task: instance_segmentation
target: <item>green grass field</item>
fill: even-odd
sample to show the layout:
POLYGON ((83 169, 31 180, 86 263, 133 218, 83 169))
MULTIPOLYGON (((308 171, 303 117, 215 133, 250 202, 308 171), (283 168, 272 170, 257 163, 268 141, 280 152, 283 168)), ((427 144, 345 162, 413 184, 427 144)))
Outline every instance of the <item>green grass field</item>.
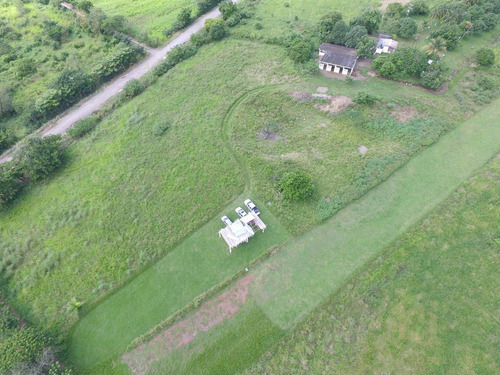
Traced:
MULTIPOLYGON (((205 333, 200 333, 191 344, 172 351, 165 349, 163 359, 153 366, 151 373, 163 373, 167 370, 173 373, 195 374, 200 373, 237 373, 242 371, 247 363, 257 360, 266 345, 270 347, 279 340, 284 331, 291 329, 347 281, 355 272, 372 259, 380 259, 378 253, 427 214, 459 185, 499 151, 497 141, 499 134, 497 100, 480 113, 467 121, 428 149, 419 154, 387 180, 339 213, 323 225, 317 227, 307 234, 287 243, 277 254, 264 262, 255 270, 251 270, 257 281, 250 285, 249 300, 234 317, 205 333), (243 341, 231 332, 253 332, 261 327, 266 334, 255 339, 249 337, 243 341), (226 348, 232 348, 225 362, 217 360, 225 353, 226 348), (237 353, 245 352, 246 360, 242 363, 238 361, 237 353), (252 314, 266 315, 266 319, 253 320, 252 314)), ((305 352, 314 357, 305 340, 310 336, 307 330, 306 339, 291 350, 288 346, 285 350, 290 356, 305 352)), ((255 365, 254 373, 263 373, 265 363, 255 365)), ((346 328, 345 335, 357 335, 346 328)), ((297 365, 293 357, 287 366, 297 365)))
POLYGON ((461 373, 491 374, 500 372, 498 357, 498 291, 497 286, 500 282, 497 264, 500 239, 498 229, 500 218, 499 202, 500 176, 500 160, 497 156, 480 172, 464 184, 426 218, 383 251, 364 271, 351 280, 312 313, 277 346, 256 363, 246 374, 296 373, 300 372, 321 374, 325 372, 349 374, 368 373, 397 373, 403 372, 420 374, 443 373, 461 373))
POLYGON ((22 117, 22 111, 32 105, 42 92, 47 91, 46 84, 64 69, 87 69, 100 59, 110 53, 116 47, 101 38, 94 37, 75 25, 73 15, 67 11, 58 9, 48 5, 43 5, 37 2, 23 3, 17 0, 12 2, 0 1, 0 21, 5 22, 5 29, 12 29, 12 33, 7 34, 4 41, 11 47, 11 52, 0 57, 0 88, 11 90, 12 103, 16 113, 8 117, 0 117, 0 129, 6 127, 15 137, 22 138, 28 130, 22 117), (63 36, 61 45, 56 48, 47 43, 46 37, 41 37, 44 21, 52 21, 56 22, 67 30, 63 36), (31 60, 31 64, 36 67, 36 71, 29 75, 22 78, 16 78, 16 66, 24 59, 31 60), (14 60, 7 62, 3 59, 10 54, 14 60), (13 38, 14 33, 20 37, 13 38))
POLYGON ((185 7, 191 7, 193 16, 196 11, 196 1, 192 0, 143 0, 139 1, 121 0, 96 0, 92 3, 97 7, 101 7, 108 15, 123 15, 132 25, 136 32, 148 34, 153 40, 165 41, 165 36, 161 33, 166 28, 171 27, 181 9, 185 7))

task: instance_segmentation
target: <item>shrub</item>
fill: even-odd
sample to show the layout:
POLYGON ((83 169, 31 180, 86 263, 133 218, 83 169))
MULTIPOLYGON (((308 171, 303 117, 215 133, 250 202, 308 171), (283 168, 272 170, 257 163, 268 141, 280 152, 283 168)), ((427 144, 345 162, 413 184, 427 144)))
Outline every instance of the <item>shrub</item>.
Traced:
POLYGON ((141 93, 144 89, 143 85, 141 81, 137 79, 132 79, 126 83, 123 90, 123 94, 127 97, 133 97, 141 93))
MULTIPOLYGON (((4 87, 0 89, 0 118, 1 118, 14 112, 13 102, 12 95, 12 91, 10 88, 4 87)), ((0 143, 0 150, 1 148, 1 141, 0 143)))
POLYGON ((232 17, 237 13, 238 13, 238 6, 234 3, 231 1, 225 0, 219 5, 219 9, 222 15, 223 20, 226 20, 232 17))
POLYGON ((59 44, 62 40, 63 32, 63 27, 56 22, 54 21, 44 21, 43 32, 43 34, 54 41, 58 42, 59 44))
POLYGON ((407 9, 409 10, 409 14, 412 15, 427 15, 429 12, 429 8, 425 1, 423 0, 412 0, 411 2, 406 5, 407 9))
POLYGON ((256 30, 260 30, 263 29, 263 25, 259 22, 257 22, 254 26, 254 27, 256 30))
POLYGON ((301 63, 305 62, 311 58, 311 45, 306 41, 300 38, 297 38, 292 41, 288 51, 290 57, 293 61, 301 63))
POLYGON ((376 47, 376 43, 374 39, 370 38, 366 35, 362 36, 364 37, 361 37, 356 46, 356 51, 358 56, 360 57, 367 58, 373 56, 376 47))
POLYGON ((24 362, 31 363, 38 357, 41 355, 43 350, 49 343, 46 337, 40 332, 32 328, 22 328, 19 330, 15 330, 8 336, 0 340, 0 373, 6 373, 15 370, 18 365, 24 362))
POLYGON ((79 0, 76 5, 77 7, 87 13, 89 13, 91 8, 93 7, 93 5, 91 1, 87 0, 79 0))
POLYGON ((184 7, 186 8, 182 8, 180 12, 178 13, 177 18, 178 24, 183 26, 179 28, 182 28, 188 25, 191 21, 191 9, 188 7, 184 7))
POLYGON ((355 48, 359 40, 365 35, 367 35, 367 30, 365 27, 361 26, 353 26, 348 32, 346 35, 345 44, 346 46, 351 48, 355 48))
POLYGON ((490 66, 494 63, 495 59, 495 55, 493 50, 489 48, 485 47, 481 47, 478 51, 476 55, 476 59, 479 64, 483 66, 490 66))
POLYGON ((153 134, 156 136, 160 136, 164 134, 170 127, 170 125, 168 122, 164 121, 164 122, 157 123, 153 128, 153 134))
POLYGON ((375 103, 378 99, 378 97, 368 92, 364 91, 360 91, 356 93, 354 97, 354 101, 359 104, 366 104, 370 105, 375 103))
POLYGON ((138 60, 144 53, 143 49, 135 46, 121 45, 114 51, 103 58, 91 68, 90 74, 97 80, 102 82, 109 79, 126 68, 132 63, 138 60))
POLYGON ((439 27, 438 29, 431 32, 430 37, 434 39, 441 37, 446 40, 446 49, 451 50, 457 47, 460 39, 461 33, 460 27, 455 24, 446 24, 439 27))
POLYGON ((198 0, 197 5, 198 10, 198 14, 201 15, 208 12, 218 4, 222 1, 220 0, 198 0))
POLYGON ((373 34, 377 31, 382 21, 382 15, 380 11, 375 9, 371 9, 363 12, 360 17, 357 18, 353 23, 353 25, 357 25, 362 26, 367 30, 368 34, 373 34))
POLYGON ((93 115, 79 121, 71 128, 67 132, 70 137, 74 139, 77 138, 81 137, 89 132, 96 126, 99 121, 100 120, 98 115, 93 115))
POLYGON ((0 169, 0 206, 3 205, 12 200, 20 188, 21 185, 19 180, 19 176, 17 172, 12 168, 8 166, 2 166, 0 169))
POLYGON ((24 58, 26 59, 20 59, 17 63, 14 68, 14 73, 17 78, 21 79, 26 77, 36 72, 36 66, 35 62, 31 59, 24 58))
POLYGON ((398 30, 398 36, 405 38, 409 38, 414 37, 417 32, 417 25, 415 21, 411 18, 406 17, 408 18, 404 18, 399 21, 398 30))
POLYGON ((378 71, 378 73, 384 77, 392 77, 395 75, 396 71, 396 66, 388 59, 383 62, 378 71))
POLYGON ((394 18, 400 18, 406 14, 404 6, 400 3, 399 2, 395 2, 388 5, 385 12, 385 17, 394 18))
POLYGON ((315 191, 315 187, 312 182, 312 179, 310 175, 304 172, 300 171, 291 171, 284 174, 279 184, 279 189, 282 195, 285 200, 294 201, 303 201, 311 198, 315 191))
POLYGON ((223 24, 222 20, 218 19, 216 20, 221 22, 219 22, 212 24, 208 32, 209 37, 211 41, 217 41, 222 39, 225 37, 226 33, 225 25, 223 24))
POLYGON ((343 20, 338 20, 334 25, 330 34, 329 40, 328 41, 335 44, 343 45, 345 42, 346 36, 349 29, 347 25, 343 20))
POLYGON ((18 157, 19 165, 21 169, 30 179, 34 181, 45 178, 55 169, 60 166, 63 160, 63 151, 61 147, 61 136, 57 135, 53 135, 44 138, 36 137, 27 138, 26 144, 21 147, 18 157))
POLYGON ((443 73, 443 68, 441 64, 432 64, 421 74, 420 83, 423 87, 429 88, 435 90, 441 87, 447 80, 443 73))

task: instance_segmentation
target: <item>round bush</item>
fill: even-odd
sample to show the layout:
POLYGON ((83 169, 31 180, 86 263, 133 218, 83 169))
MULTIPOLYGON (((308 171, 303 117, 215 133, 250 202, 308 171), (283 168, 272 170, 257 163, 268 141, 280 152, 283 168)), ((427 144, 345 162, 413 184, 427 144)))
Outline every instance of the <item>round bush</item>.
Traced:
POLYGON ((128 82, 125 85, 123 90, 123 94, 128 97, 133 97, 141 93, 144 89, 143 85, 141 81, 137 79, 133 79, 128 82))
POLYGON ((484 66, 490 66, 494 63, 495 59, 495 55, 493 50, 489 48, 484 47, 480 49, 479 49, 476 55, 477 62, 481 65, 484 66))
POLYGON ((303 201, 309 199, 313 196, 315 189, 310 175, 304 172, 300 171, 291 171, 285 173, 282 179, 279 184, 279 189, 283 196, 284 200, 295 201, 303 201))
POLYGON ((153 128, 153 134, 156 136, 160 136, 164 134, 170 127, 170 124, 167 122, 159 122, 161 123, 157 123, 153 128))

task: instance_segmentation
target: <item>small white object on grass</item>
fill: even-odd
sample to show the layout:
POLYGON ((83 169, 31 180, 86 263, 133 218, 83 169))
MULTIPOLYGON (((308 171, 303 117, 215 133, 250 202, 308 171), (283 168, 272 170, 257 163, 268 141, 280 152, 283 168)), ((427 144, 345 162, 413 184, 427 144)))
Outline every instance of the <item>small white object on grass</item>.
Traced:
POLYGON ((368 150, 367 147, 366 147, 362 145, 363 146, 360 146, 358 150, 359 150, 359 152, 363 155, 365 155, 368 150))
POLYGON ((245 270, 247 273, 249 271, 248 267, 246 267, 245 270))

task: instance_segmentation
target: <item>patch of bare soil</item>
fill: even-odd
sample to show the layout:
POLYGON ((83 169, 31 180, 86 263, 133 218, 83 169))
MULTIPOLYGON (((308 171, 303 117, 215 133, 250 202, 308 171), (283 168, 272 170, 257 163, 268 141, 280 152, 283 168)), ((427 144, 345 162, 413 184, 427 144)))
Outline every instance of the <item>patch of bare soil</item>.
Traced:
POLYGON ((352 99, 348 97, 344 96, 332 96, 330 101, 329 103, 325 103, 317 104, 316 107, 323 111, 328 112, 334 114, 340 112, 345 109, 350 105, 353 103, 352 99))
POLYGON ((198 333, 208 331, 215 326, 232 317, 237 313, 244 304, 249 292, 249 285, 253 280, 255 276, 249 274, 240 280, 231 288, 215 298, 203 303, 198 311, 187 318, 175 324, 148 342, 139 346, 132 351, 123 355, 122 358, 134 374, 141 375, 146 374, 150 366, 154 363, 162 359, 171 351, 177 348, 187 345, 193 341, 198 333))
POLYGON ((303 102, 310 101, 314 99, 320 99, 324 100, 324 102, 316 104, 315 107, 323 111, 333 113, 337 113, 343 110, 353 103, 352 99, 346 96, 337 96, 322 94, 314 94, 299 92, 295 92, 290 94, 296 101, 303 102))
POLYGON ((418 117, 419 113, 415 107, 411 106, 404 106, 402 107, 398 106, 392 111, 391 116, 395 119, 400 122, 405 122, 409 121, 414 118, 418 117))
POLYGON ((396 2, 398 2, 404 5, 410 2, 410 0, 382 0, 382 4, 380 8, 381 11, 385 11, 389 4, 396 2))
POLYGON ((276 141, 284 138, 281 136, 265 130, 262 131, 257 133, 257 136, 262 139, 276 141))
POLYGON ((328 87, 319 87, 316 89, 318 93, 324 94, 329 90, 328 87))

